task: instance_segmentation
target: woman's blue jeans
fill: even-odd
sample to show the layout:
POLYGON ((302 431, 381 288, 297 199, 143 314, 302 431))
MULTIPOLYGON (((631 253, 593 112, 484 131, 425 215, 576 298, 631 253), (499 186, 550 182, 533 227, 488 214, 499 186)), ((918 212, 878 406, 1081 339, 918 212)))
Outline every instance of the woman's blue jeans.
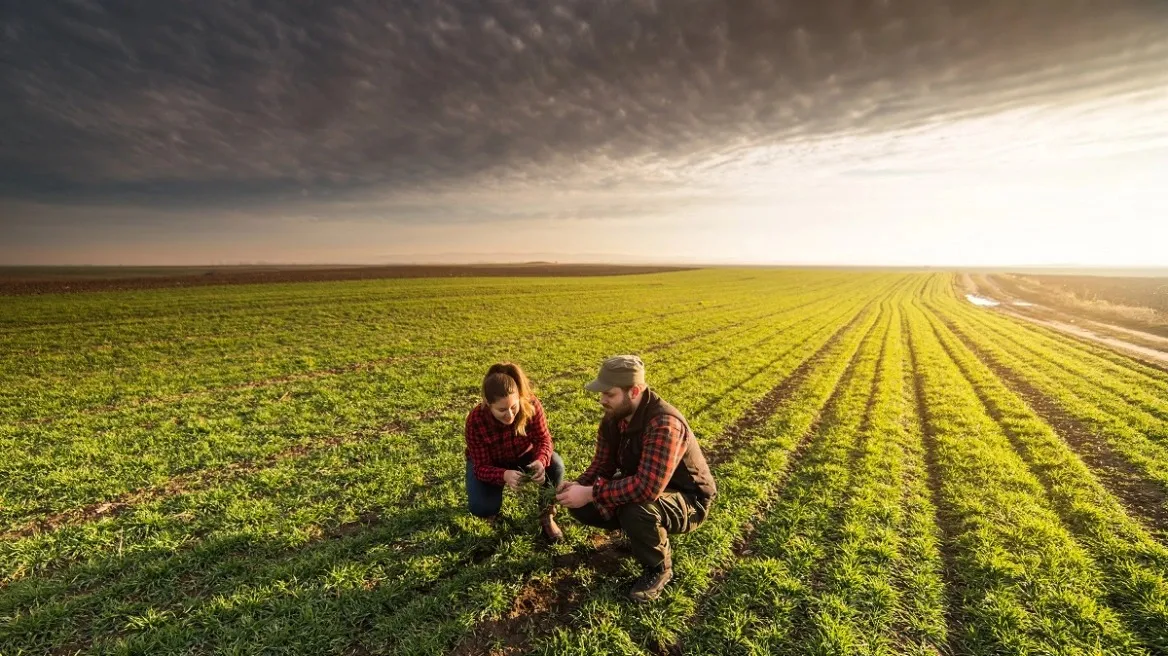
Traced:
MULTIPOLYGON (((469 509, 472 514, 479 517, 489 517, 497 514, 502 506, 504 486, 492 485, 481 482, 475 477, 472 462, 468 458, 466 468, 466 486, 469 509)), ((553 488, 558 487, 564 476, 564 464, 559 454, 553 453, 551 459, 550 464, 545 471, 545 485, 553 488)), ((525 466, 534 460, 533 456, 519 462, 507 463, 496 465, 504 468, 525 471, 525 466)))

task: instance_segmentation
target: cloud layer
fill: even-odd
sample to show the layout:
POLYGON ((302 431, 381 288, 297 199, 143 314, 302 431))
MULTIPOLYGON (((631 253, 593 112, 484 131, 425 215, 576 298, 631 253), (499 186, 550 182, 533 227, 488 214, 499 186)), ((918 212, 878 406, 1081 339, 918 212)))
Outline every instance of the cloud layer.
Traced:
POLYGON ((823 0, 462 0, 450 2, 355 0, 315 3, 264 1, 109 2, 61 0, 8 5, 0 41, 0 199, 46 202, 238 207, 248 204, 419 194, 466 184, 551 186, 583 176, 602 189, 635 177, 642 192, 657 183, 673 189, 696 171, 740 164, 739 153, 849 135, 864 138, 1020 108, 1134 93, 1164 79, 1168 12, 1161 3, 1111 0, 823 0))

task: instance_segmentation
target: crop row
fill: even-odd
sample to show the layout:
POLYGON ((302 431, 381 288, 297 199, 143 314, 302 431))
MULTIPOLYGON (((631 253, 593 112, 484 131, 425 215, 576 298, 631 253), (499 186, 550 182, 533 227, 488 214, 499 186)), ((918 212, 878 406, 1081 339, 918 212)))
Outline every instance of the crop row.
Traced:
MULTIPOLYGON (((1036 397, 1033 402, 1046 413, 1042 404, 1052 404, 1056 412, 1067 416, 1064 421, 1047 420, 1063 425, 1064 431, 1087 434, 1083 438, 1091 449, 1112 454, 1121 461, 1110 466, 1131 470, 1138 479, 1134 484, 1155 487, 1150 493, 1163 499, 1168 492, 1168 444, 1163 433, 1163 423, 1152 418, 1131 403, 1086 380, 1045 364, 1041 353, 1027 352, 1019 345, 1032 337, 1025 332, 997 332, 992 324, 1006 320, 982 316, 952 302, 946 302, 939 293, 931 305, 962 341, 973 348, 1001 379, 1010 382, 1015 391, 1036 397)), ((1165 510, 1152 507, 1152 514, 1164 517, 1165 510)), ((1162 505, 1164 501, 1152 501, 1153 506, 1162 505)))
POLYGON ((881 315, 844 372, 806 446, 787 477, 775 503, 768 508, 740 557, 733 563, 717 593, 707 599, 703 609, 705 620, 680 642, 695 653, 794 653, 804 649, 815 650, 814 644, 841 637, 820 615, 827 609, 818 603, 816 589, 824 572, 819 568, 829 557, 830 544, 839 541, 838 530, 859 447, 859 437, 892 315, 886 311, 881 315))
POLYGON ((1101 575, 1100 587, 1110 606, 1118 610, 1136 634, 1142 637, 1153 651, 1168 650, 1168 550, 1151 536, 1104 487, 1064 441, 1019 398, 952 333, 936 315, 925 317, 942 347, 973 386, 986 411, 995 421, 1044 488, 1047 501, 1076 541, 1093 560, 1101 575))
POLYGON ((1073 653, 1121 654, 1144 653, 1156 636, 1143 633, 1144 626, 1112 608, 1104 574, 1085 548, 1062 520, 1043 485, 946 350, 926 310, 914 307, 907 319, 912 347, 914 367, 923 410, 931 472, 935 482, 940 522, 951 556, 950 574, 957 630, 950 636, 956 651, 976 653, 1073 653))

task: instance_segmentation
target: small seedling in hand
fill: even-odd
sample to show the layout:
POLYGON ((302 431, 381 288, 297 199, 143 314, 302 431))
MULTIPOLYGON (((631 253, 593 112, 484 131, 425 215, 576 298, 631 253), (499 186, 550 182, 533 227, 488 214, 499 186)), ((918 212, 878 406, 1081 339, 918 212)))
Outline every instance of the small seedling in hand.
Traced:
POLYGON ((524 467, 522 471, 522 481, 520 490, 520 494, 524 494, 523 489, 531 490, 533 486, 528 486, 527 483, 533 483, 535 492, 526 494, 525 496, 530 496, 535 498, 537 507, 541 507, 554 501, 555 495, 555 490, 547 484, 546 473, 544 483, 536 483, 531 472, 532 463, 524 467))

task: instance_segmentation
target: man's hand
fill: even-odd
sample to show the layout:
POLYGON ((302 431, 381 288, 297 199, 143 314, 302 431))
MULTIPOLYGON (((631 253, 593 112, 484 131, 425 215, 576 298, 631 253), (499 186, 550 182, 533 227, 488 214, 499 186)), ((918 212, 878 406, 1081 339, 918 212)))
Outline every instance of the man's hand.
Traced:
POLYGON ((566 488, 556 496, 557 501, 561 504, 569 508, 580 508, 594 501, 593 490, 592 486, 585 486, 574 483, 569 483, 566 488))
POLYGON ((516 470, 506 470, 504 473, 504 480, 507 487, 514 491, 518 491, 523 481, 523 473, 516 470))
POLYGON ((567 489, 571 486, 575 484, 573 481, 563 481, 557 486, 556 490, 557 494, 567 489))
POLYGON ((540 485, 544 484, 546 478, 544 465, 540 461, 536 460, 526 466, 530 474, 531 480, 540 485))

